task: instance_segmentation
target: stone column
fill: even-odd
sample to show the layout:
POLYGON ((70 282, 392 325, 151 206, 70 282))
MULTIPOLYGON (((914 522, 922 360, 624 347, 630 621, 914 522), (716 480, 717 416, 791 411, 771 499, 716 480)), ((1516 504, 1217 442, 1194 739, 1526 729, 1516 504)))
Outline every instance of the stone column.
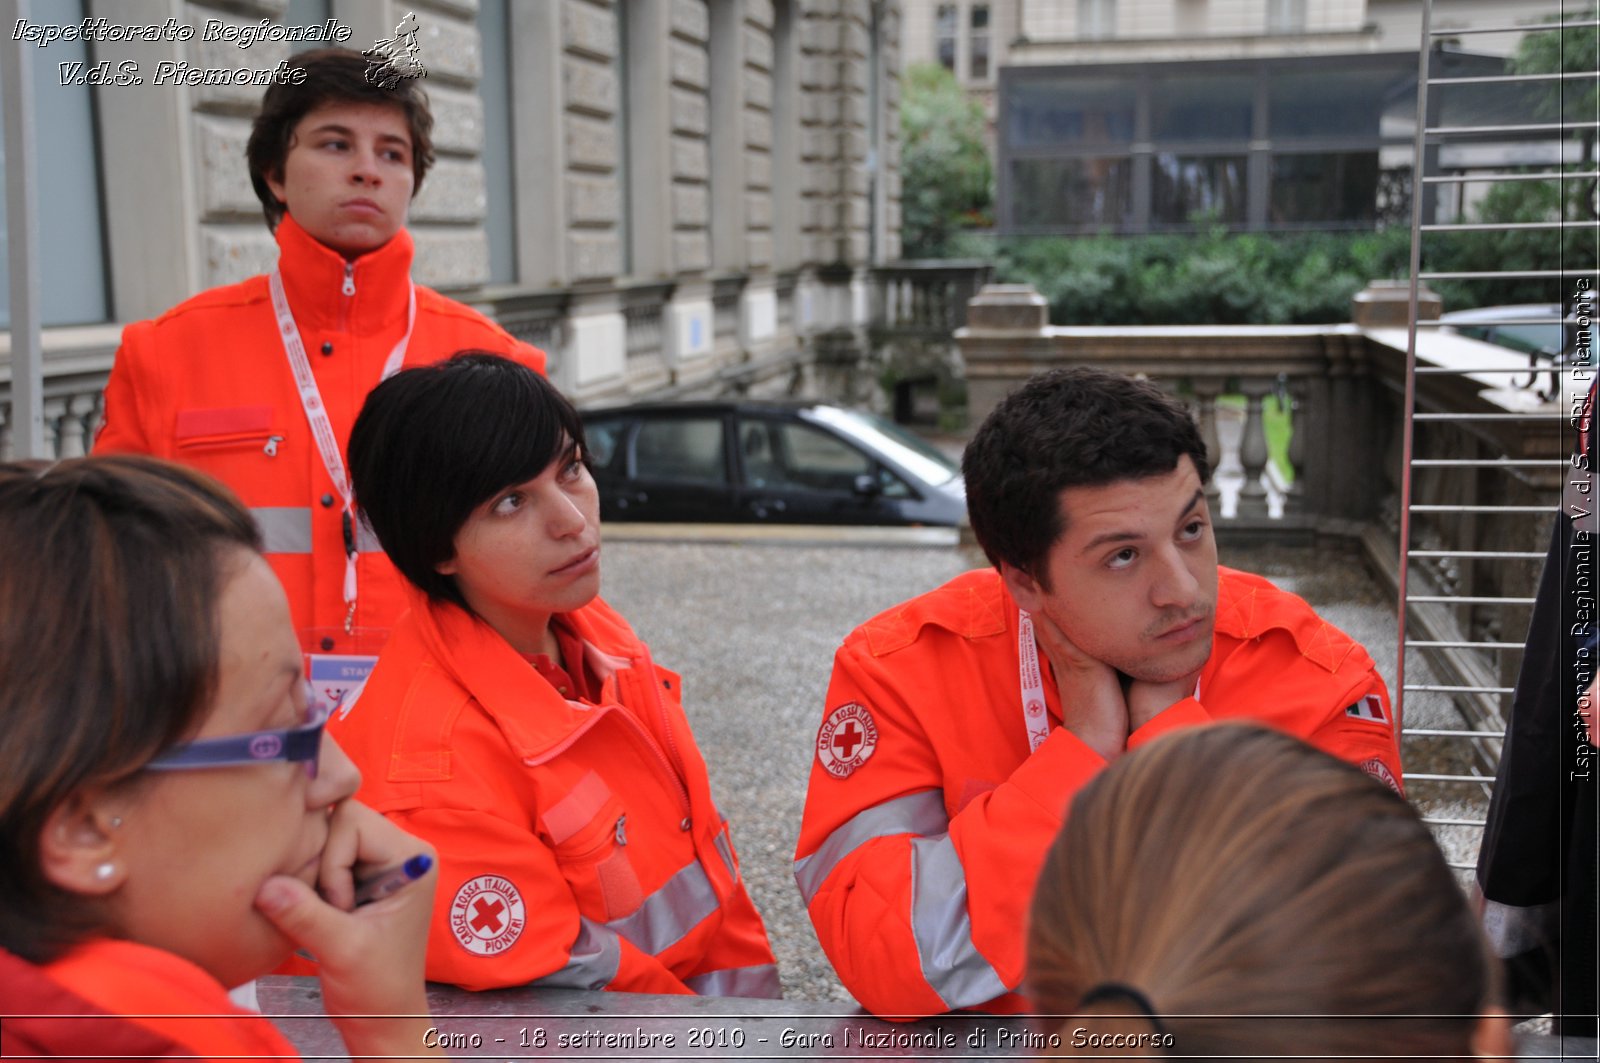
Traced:
POLYGON ((1041 343, 1048 331, 1048 303, 1031 285, 990 285, 985 285, 967 305, 967 325, 954 334, 963 359, 968 386, 968 417, 970 426, 977 426, 1002 398, 1040 368, 1039 358, 1045 354, 1041 343))
MULTIPOLYGON (((1410 282, 1405 280, 1373 280, 1352 298, 1352 322, 1362 328, 1405 328, 1409 325, 1410 282)), ((1442 298, 1424 284, 1418 290, 1418 320, 1438 320, 1442 309, 1442 298)))

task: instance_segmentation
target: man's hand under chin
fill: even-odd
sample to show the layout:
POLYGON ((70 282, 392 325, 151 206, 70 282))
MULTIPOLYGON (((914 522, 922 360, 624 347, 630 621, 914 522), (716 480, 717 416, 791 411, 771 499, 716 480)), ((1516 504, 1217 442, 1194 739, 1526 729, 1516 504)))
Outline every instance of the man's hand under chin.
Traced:
POLYGON ((1125 750, 1130 729, 1130 705, 1124 699, 1119 673, 1109 665, 1086 654, 1074 644, 1048 615, 1042 612, 1033 615, 1035 637, 1051 663, 1062 708, 1064 726, 1108 761, 1113 760, 1125 750))
POLYGON ((1177 679, 1165 682, 1132 681, 1128 688, 1126 698, 1130 733, 1147 723, 1161 712, 1193 694, 1201 669, 1195 671, 1177 679))

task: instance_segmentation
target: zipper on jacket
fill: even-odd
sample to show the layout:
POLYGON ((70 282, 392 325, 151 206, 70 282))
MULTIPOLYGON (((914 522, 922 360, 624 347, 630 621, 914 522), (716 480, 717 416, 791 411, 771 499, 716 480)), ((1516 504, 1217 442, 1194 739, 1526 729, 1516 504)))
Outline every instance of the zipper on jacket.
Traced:
POLYGON ((339 331, 349 333, 351 325, 351 314, 353 299, 356 293, 356 286, 354 280, 354 263, 347 261, 344 266, 344 275, 341 288, 342 294, 345 298, 341 301, 339 316, 339 331))
POLYGON ((625 830, 626 813, 623 813, 617 820, 615 826, 615 837, 616 843, 620 846, 626 846, 628 843, 625 830))
POLYGON ((641 721, 629 716, 630 722, 640 736, 662 762, 678 787, 685 813, 679 827, 687 832, 693 825, 693 804, 684 781, 685 773, 669 717, 658 684, 660 679, 648 650, 644 649, 639 662, 634 666, 632 678, 649 689, 668 749, 664 754, 658 743, 651 737, 641 721))
POLYGON ((640 740, 655 756, 675 784, 684 812, 684 822, 689 823, 692 818, 692 803, 687 788, 684 783, 680 772, 675 769, 673 764, 646 730, 641 722, 635 719, 624 709, 617 710, 625 717, 640 740))
POLYGON ((262 446, 264 453, 266 447, 271 445, 274 437, 281 441, 282 437, 275 437, 260 431, 249 431, 194 437, 177 441, 177 448, 179 453, 235 447, 262 446))
POLYGON ((644 656, 643 667, 650 673, 650 678, 647 682, 654 702, 671 759, 678 769, 678 778, 682 778, 683 772, 682 759, 678 750, 672 727, 671 720, 658 686, 659 676, 647 651, 644 656))
POLYGON ((269 457, 275 457, 278 453, 278 444, 282 441, 284 437, 280 435, 272 435, 268 439, 263 449, 264 454, 269 457))

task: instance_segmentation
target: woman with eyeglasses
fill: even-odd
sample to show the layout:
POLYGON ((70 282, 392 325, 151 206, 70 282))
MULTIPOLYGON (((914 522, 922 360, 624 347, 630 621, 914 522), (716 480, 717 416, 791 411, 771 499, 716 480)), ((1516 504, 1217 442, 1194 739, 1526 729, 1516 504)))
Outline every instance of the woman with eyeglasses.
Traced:
POLYGON ((264 559, 255 523, 228 490, 203 475, 147 458, 103 457, 40 465, 0 464, 0 877, 0 1054, 67 1056, 295 1057, 294 1050, 264 1017, 232 1006, 225 990, 277 968, 297 947, 317 957, 326 1008, 353 1056, 418 1056, 427 1022, 422 968, 433 873, 368 906, 356 907, 358 884, 431 850, 351 799, 361 780, 353 765, 322 732, 327 710, 308 699, 285 595, 264 559))

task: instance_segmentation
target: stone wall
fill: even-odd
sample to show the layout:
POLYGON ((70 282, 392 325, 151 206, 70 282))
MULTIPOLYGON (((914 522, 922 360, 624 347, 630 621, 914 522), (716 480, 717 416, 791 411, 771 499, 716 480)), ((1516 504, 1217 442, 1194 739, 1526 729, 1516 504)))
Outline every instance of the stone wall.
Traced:
MULTIPOLYGON (((472 5, 436 0, 433 4, 419 3, 419 49, 428 71, 426 85, 435 118, 435 163, 413 203, 409 225, 417 244, 415 277, 421 284, 459 290, 480 284, 488 279, 488 248, 483 226, 488 203, 481 157, 484 133, 483 104, 476 91, 481 72, 481 48, 472 5)), ((276 245, 262 224, 262 215, 244 163, 245 144, 263 89, 253 86, 201 86, 184 92, 192 118, 191 151, 180 150, 172 162, 192 169, 201 248, 200 287, 232 283, 271 268, 276 258, 276 245)), ((289 43, 261 40, 245 48, 230 40, 204 41, 201 36, 178 45, 185 60, 198 67, 269 70, 290 56, 289 43)), ((250 0, 244 3, 193 2, 181 5, 190 24, 203 25, 215 18, 227 26, 249 27, 264 18, 282 22, 287 12, 286 0, 250 0)), ((370 47, 380 31, 367 40, 353 28, 345 47, 370 47)))

